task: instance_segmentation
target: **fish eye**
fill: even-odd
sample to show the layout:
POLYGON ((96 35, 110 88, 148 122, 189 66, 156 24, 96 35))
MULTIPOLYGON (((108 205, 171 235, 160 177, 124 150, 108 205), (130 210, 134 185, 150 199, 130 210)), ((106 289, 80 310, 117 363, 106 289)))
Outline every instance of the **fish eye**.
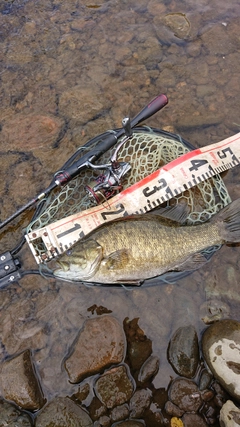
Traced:
POLYGON ((72 249, 70 249, 66 251, 66 255, 70 256, 72 253, 72 249))

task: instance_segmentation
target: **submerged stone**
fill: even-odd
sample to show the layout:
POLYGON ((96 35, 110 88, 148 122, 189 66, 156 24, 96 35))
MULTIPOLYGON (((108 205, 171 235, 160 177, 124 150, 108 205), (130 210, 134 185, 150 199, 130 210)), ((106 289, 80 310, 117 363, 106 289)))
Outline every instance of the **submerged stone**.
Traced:
POLYGON ((45 401, 40 384, 36 375, 31 356, 30 350, 26 350, 13 358, 4 362, 1 369, 1 377, 0 381, 2 394, 5 399, 15 402, 20 407, 32 411, 39 410, 43 405, 45 401))
POLYGON ((92 421, 88 414, 79 406, 70 399, 66 397, 58 397, 53 400, 46 405, 43 409, 41 413, 37 416, 35 425, 38 427, 92 427, 93 425, 92 421))
POLYGON ((29 416, 19 410, 13 405, 7 402, 1 401, 0 402, 0 427, 31 427, 33 424, 29 416))
POLYGON ((112 316, 106 316, 108 315, 92 319, 86 321, 83 328, 80 332, 72 353, 65 361, 65 367, 68 373, 71 382, 75 383, 79 382, 86 377, 100 372, 111 365, 121 363, 125 354, 125 337, 120 323, 112 316))
POLYGON ((96 393, 101 402, 108 408, 112 408, 119 405, 126 403, 131 397, 134 391, 133 382, 132 378, 129 377, 125 366, 118 366, 120 367, 113 368, 105 373, 96 381, 95 390, 96 393))
POLYGON ((191 325, 189 326, 181 327, 175 332, 170 341, 168 349, 168 359, 175 372, 182 376, 189 378, 193 378, 196 372, 198 364, 199 358, 199 354, 198 339, 197 334, 193 326, 191 325))
POLYGON ((148 407, 150 407, 151 402, 152 392, 148 389, 140 389, 135 392, 132 397, 130 401, 130 417, 133 418, 140 418, 148 407))
POLYGON ((220 419, 219 419, 221 427, 239 427, 240 425, 240 410, 232 401, 228 400, 222 407, 220 413, 220 419))
POLYGON ((240 323, 236 321, 224 319, 211 325, 203 334, 202 343, 202 348, 204 357, 208 365, 214 376, 228 393, 240 401, 240 323))
POLYGON ((194 381, 188 379, 177 378, 171 385, 169 392, 169 396, 170 400, 182 410, 186 412, 197 412, 202 404, 202 400, 196 384, 194 381))
POLYGON ((144 363, 141 368, 138 376, 138 380, 140 383, 144 383, 153 378, 157 373, 159 369, 159 359, 157 356, 153 355, 151 355, 144 363))

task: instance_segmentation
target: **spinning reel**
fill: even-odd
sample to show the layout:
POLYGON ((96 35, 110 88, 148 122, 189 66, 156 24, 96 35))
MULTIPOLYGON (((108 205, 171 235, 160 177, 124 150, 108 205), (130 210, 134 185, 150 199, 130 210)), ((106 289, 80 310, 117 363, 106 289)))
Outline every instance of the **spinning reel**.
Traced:
POLYGON ((87 166, 94 170, 103 170, 104 172, 98 176, 95 180, 85 187, 85 189, 89 196, 96 204, 100 204, 112 197, 118 192, 122 191, 122 180, 126 174, 130 171, 131 165, 127 162, 119 162, 117 159, 118 153, 120 149, 132 136, 131 122, 129 118, 124 118, 122 122, 123 127, 125 132, 125 135, 120 143, 119 143, 110 159, 110 163, 101 165, 97 165, 93 164, 89 161, 87 166))

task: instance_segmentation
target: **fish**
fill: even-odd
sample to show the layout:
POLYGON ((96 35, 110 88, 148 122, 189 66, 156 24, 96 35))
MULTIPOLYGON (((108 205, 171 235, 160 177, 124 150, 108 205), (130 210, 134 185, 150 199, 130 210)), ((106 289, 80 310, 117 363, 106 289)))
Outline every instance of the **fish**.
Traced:
POLYGON ((201 251, 212 246, 240 241, 240 197, 222 209, 207 222, 197 225, 183 225, 188 213, 181 203, 161 210, 157 213, 148 213, 141 215, 135 215, 114 220, 97 228, 74 245, 57 259, 58 268, 53 271, 54 276, 63 280, 89 282, 103 284, 129 284, 140 285, 144 280, 159 276, 166 272, 173 271, 188 271, 195 270, 204 265, 207 261, 201 251))

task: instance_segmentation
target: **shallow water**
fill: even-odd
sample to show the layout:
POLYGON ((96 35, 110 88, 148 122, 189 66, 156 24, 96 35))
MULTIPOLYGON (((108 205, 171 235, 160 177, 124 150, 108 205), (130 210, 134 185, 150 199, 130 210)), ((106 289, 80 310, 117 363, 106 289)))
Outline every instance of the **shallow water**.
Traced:
MULTIPOLYGON (((213 143, 239 132, 240 128, 238 91, 240 86, 239 59, 240 41, 239 37, 240 7, 238 0, 186 2, 148 0, 132 1, 49 1, 14 0, 0 2, 0 117, 1 123, 0 142, 1 164, 0 199, 2 220, 47 187, 53 174, 77 148, 99 133, 120 126, 122 118, 129 114, 132 118, 150 100, 160 93, 166 93, 170 104, 146 123, 178 133, 197 147, 213 143)), ((206 325, 202 319, 209 314, 207 301, 217 301, 217 307, 223 306, 222 315, 239 320, 239 246, 221 248, 205 268, 176 283, 128 291, 124 289, 92 288, 61 282, 48 281, 38 276, 28 276, 0 292, 0 312, 1 360, 26 348, 32 348, 45 395, 49 398, 56 395, 72 394, 78 387, 69 383, 62 361, 84 321, 93 316, 88 310, 93 304, 106 307, 121 323, 126 317, 139 319, 139 324, 153 344, 153 353, 160 357, 160 369, 154 380, 154 387, 167 387, 171 378, 176 376, 166 358, 167 345, 172 334, 179 326, 190 324, 194 325, 200 337, 206 325)), ((1 251, 11 250, 19 240, 30 216, 24 215, 1 233, 1 251)), ((239 168, 234 168, 224 179, 232 199, 240 198, 239 168)), ((25 268, 35 268, 34 260, 25 244, 19 256, 25 268)))

